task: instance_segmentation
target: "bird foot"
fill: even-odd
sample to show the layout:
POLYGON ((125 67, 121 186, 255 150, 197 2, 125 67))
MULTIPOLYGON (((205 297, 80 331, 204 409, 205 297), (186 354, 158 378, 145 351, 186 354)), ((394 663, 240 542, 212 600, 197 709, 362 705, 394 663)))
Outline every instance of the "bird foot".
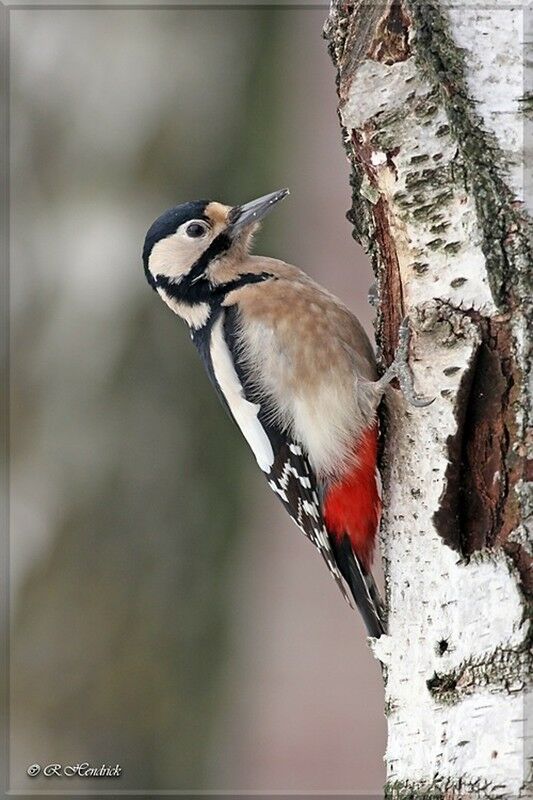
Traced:
POLYGON ((418 407, 424 407, 429 405, 433 402, 435 398, 429 398, 417 394, 414 388, 413 376, 408 362, 409 356, 409 348, 411 333, 409 326, 409 318, 405 317, 402 322, 399 331, 398 345, 393 363, 390 366, 378 382, 383 392, 393 379, 397 378, 402 392, 407 401, 413 406, 418 407))

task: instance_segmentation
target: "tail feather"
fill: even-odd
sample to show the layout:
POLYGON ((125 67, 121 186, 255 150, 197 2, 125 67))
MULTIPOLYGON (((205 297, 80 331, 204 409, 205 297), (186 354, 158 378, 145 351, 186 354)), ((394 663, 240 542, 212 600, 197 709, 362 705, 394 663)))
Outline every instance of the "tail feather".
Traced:
POLYGON ((330 536, 331 545, 337 564, 342 575, 349 587, 367 629, 369 636, 379 638, 385 631, 383 603, 376 585, 371 574, 363 569, 353 551, 349 537, 345 535, 344 537, 330 536))

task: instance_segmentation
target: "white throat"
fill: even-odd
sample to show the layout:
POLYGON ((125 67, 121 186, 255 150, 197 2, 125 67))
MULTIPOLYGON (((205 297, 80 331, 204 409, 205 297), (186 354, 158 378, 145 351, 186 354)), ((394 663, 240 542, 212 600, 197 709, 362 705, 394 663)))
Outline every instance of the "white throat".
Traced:
POLYGON ((209 318, 211 311, 209 304, 204 302, 193 304, 189 304, 185 302, 177 300, 167 293, 164 288, 157 287, 157 290, 163 300, 173 312, 185 320, 191 329, 197 330, 205 325, 209 318))

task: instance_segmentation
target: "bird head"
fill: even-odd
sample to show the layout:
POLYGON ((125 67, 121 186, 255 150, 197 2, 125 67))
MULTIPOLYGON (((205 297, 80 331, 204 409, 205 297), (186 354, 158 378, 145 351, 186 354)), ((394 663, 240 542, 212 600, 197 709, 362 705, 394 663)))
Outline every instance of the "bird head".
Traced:
POLYGON ((248 253, 251 239, 261 220, 289 193, 286 188, 241 205, 231 206, 212 201, 199 201, 184 203, 166 211, 152 224, 146 236, 143 252, 143 262, 147 280, 154 289, 182 285, 183 289, 202 280, 207 281, 211 279, 214 265, 223 258, 230 258, 238 261, 248 253))

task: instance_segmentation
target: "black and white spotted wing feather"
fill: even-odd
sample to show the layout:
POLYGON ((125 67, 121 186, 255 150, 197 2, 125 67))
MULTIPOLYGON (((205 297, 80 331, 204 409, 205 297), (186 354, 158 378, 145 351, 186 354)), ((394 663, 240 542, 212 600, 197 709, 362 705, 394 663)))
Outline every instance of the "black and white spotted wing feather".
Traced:
POLYGON ((357 558, 353 552, 349 538, 345 536, 339 540, 329 537, 323 520, 316 478, 301 447, 289 438, 283 439, 278 438, 275 459, 268 476, 269 485, 280 498, 289 514, 301 530, 318 549, 347 602, 354 607, 345 585, 349 586, 370 636, 379 637, 384 631, 382 602, 371 574, 364 573, 357 558))
POLYGON ((299 528, 320 552, 330 572, 334 578, 347 602, 352 606, 351 599, 343 582, 341 573, 336 562, 322 516, 316 480, 308 461, 300 445, 281 435, 279 431, 271 431, 269 435, 276 441, 275 458, 271 469, 267 476, 268 482, 273 491, 278 495, 289 514, 299 528))

